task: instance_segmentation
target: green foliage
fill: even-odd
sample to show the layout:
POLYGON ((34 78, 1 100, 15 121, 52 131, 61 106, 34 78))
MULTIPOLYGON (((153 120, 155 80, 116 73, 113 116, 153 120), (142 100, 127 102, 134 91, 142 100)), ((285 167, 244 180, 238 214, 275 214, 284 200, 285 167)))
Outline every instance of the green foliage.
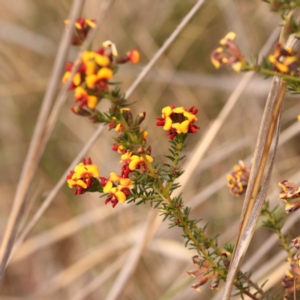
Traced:
POLYGON ((263 221, 263 226, 264 226, 270 229, 278 235, 280 241, 283 248, 287 253, 290 259, 291 258, 292 258, 291 248, 289 245, 289 240, 285 234, 284 236, 281 230, 281 229, 283 225, 283 219, 282 214, 278 213, 278 207, 273 208, 275 209, 270 210, 269 202, 267 201, 266 201, 261 212, 262 217, 263 216, 267 218, 263 221))

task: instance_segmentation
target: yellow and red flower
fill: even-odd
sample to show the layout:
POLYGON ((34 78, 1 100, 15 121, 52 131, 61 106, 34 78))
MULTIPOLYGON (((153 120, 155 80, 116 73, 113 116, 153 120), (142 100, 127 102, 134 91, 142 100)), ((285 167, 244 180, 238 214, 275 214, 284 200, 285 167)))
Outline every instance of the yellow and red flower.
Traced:
POLYGON ((279 44, 277 44, 275 48, 274 54, 269 55, 268 60, 274 65, 274 69, 278 72, 283 73, 289 73, 295 71, 296 71, 299 66, 299 62, 298 58, 292 50, 293 49, 285 49, 279 44))
MULTIPOLYGON (((81 84, 83 76, 83 75, 85 72, 85 68, 84 64, 80 64, 80 65, 77 71, 74 75, 71 83, 69 89, 73 89, 81 84)), ((67 62, 65 66, 65 69, 66 71, 63 77, 62 82, 65 83, 69 80, 71 74, 74 67, 74 64, 71 62, 67 62)))
MULTIPOLYGON (((147 169, 147 166, 145 160, 142 156, 134 155, 130 157, 129 168, 132 172, 133 171, 137 169, 141 169, 142 167, 146 169, 147 169)), ((145 155, 146 161, 151 163, 152 161, 153 163, 153 158, 149 155, 145 155)))
POLYGON ((296 184, 288 180, 284 180, 278 183, 278 184, 282 189, 282 190, 279 195, 279 198, 283 200, 285 203, 285 209, 286 213, 290 213, 300 209, 300 201, 292 201, 295 199, 300 198, 300 187, 296 184))
POLYGON ((112 207, 114 207, 119 203, 123 203, 125 202, 128 195, 130 195, 130 191, 133 187, 133 185, 130 179, 122 177, 113 172, 111 172, 109 177, 108 178, 102 177, 100 177, 100 183, 103 187, 104 185, 103 192, 110 195, 106 200, 105 203, 106 205, 109 201, 110 202, 112 203, 112 207))
POLYGON ((97 97, 93 95, 89 95, 88 93, 83 87, 79 86, 77 87, 76 88, 74 93, 75 101, 76 102, 80 102, 80 103, 79 107, 83 107, 86 106, 91 109, 95 109, 96 106, 98 102, 98 98, 97 97))
MULTIPOLYGON (((81 45, 87 36, 87 35, 91 28, 95 28, 96 24, 95 20, 88 19, 82 18, 78 18, 74 25, 75 25, 76 30, 75 33, 72 38, 72 44, 75 45, 81 45)), ((69 20, 65 20, 64 22, 65 24, 69 24, 70 22, 69 20)))
POLYGON ((194 133, 201 128, 193 123, 198 120, 197 119, 196 115, 198 111, 196 108, 192 107, 188 110, 183 107, 175 107, 174 105, 163 108, 162 113, 162 117, 156 117, 157 121, 156 126, 163 126, 163 129, 167 131, 167 135, 172 139, 178 134, 194 133))
POLYGON ((246 193, 245 192, 247 188, 250 174, 250 168, 245 165, 243 161, 239 161, 239 164, 233 167, 234 171, 232 173, 228 174, 227 175, 227 185, 230 189, 231 194, 232 194, 237 197, 238 197, 244 193, 246 193))
POLYGON ((300 186, 294 183, 289 180, 284 180, 278 183, 278 184, 282 189, 282 190, 279 195, 279 198, 283 200, 288 200, 295 199, 300 197, 300 186))
POLYGON ((220 44, 224 47, 220 47, 213 51, 211 55, 211 60, 213 64, 216 68, 220 68, 221 64, 225 64, 231 66, 236 72, 240 72, 243 68, 244 62, 245 64, 244 58, 236 44, 234 42, 236 35, 234 32, 229 32, 224 38, 220 40, 220 44))
POLYGON ((85 81, 87 87, 91 89, 95 89, 101 91, 104 89, 107 89, 107 81, 113 77, 113 72, 110 68, 106 67, 103 67, 99 69, 99 71, 95 74, 93 74, 86 76, 85 81))
POLYGON ((75 191, 75 195, 83 194, 92 185, 94 178, 96 178, 100 175, 98 169, 96 165, 92 164, 92 161, 89 157, 87 161, 83 158, 83 162, 78 164, 74 169, 74 171, 70 171, 70 173, 67 177, 67 182, 69 186, 69 188, 76 188, 75 191))

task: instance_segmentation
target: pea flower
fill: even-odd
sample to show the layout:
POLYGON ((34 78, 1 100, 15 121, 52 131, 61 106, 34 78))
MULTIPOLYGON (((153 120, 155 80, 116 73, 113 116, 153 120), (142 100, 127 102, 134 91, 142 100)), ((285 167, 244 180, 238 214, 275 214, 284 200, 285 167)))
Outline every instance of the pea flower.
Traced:
MULTIPOLYGON (((80 85, 82 81, 83 75, 85 71, 85 66, 82 64, 81 63, 77 71, 74 75, 72 82, 69 87, 70 91, 71 90, 80 85)), ((62 82, 65 83, 69 80, 71 74, 74 67, 74 64, 71 62, 67 62, 66 66, 65 64, 65 69, 66 71, 62 79, 62 82)))
POLYGON ((156 126, 163 126, 163 129, 167 131, 167 135, 170 139, 174 139, 177 134, 195 133, 200 127, 194 124, 197 120, 196 115, 198 111, 196 108, 192 107, 188 110, 183 107, 176 107, 173 105, 162 108, 162 117, 157 117, 156 126))
MULTIPOLYGON (((75 27, 75 32, 72 38, 72 45, 81 45, 87 36, 87 35, 91 28, 95 28, 96 24, 95 20, 88 19, 82 18, 78 18, 75 23, 74 25, 75 27)), ((64 22, 65 24, 69 24, 70 22, 69 20, 65 20, 64 22)))
POLYGON ((221 47, 218 48, 212 52, 211 57, 212 64, 217 68, 218 68, 223 64, 231 66, 236 72, 240 72, 242 70, 244 63, 245 63, 244 58, 236 44, 234 42, 235 37, 236 39, 236 34, 233 32, 229 32, 224 38, 220 40, 221 47))
MULTIPOLYGON (((132 172, 133 171, 137 169, 141 169, 143 167, 145 169, 147 169, 147 166, 145 160, 142 156, 136 155, 134 155, 130 157, 129 168, 132 172)), ((153 163, 153 158, 149 155, 145 155, 146 161, 151 163, 152 161, 153 163)))
POLYGON ((279 194, 279 198, 283 200, 285 203, 285 209, 286 213, 290 213, 299 209, 300 207, 300 201, 290 202, 288 202, 294 199, 299 198, 300 198, 300 187, 296 184, 288 180, 284 180, 278 183, 278 184, 282 189, 282 190, 279 194))
POLYGON ((293 247, 294 247, 298 250, 300 250, 300 237, 298 237, 294 239, 293 238, 292 243, 293 247))
POLYGON ((131 194, 130 193, 130 189, 134 188, 133 187, 133 185, 130 179, 119 176, 115 173, 111 172, 109 177, 108 178, 102 177, 100 177, 100 184, 104 186, 103 191, 105 193, 109 194, 110 196, 106 199, 105 203, 106 205, 109 201, 110 202, 112 203, 112 207, 114 207, 119 203, 123 203, 126 201, 126 197, 131 194))
POLYGON ((70 173, 67 177, 67 181, 69 188, 76 188, 75 191, 75 195, 77 195, 85 193, 92 184, 95 179, 96 178, 100 175, 97 166, 93 164, 91 158, 88 158, 87 163, 85 159, 74 168, 74 171, 70 171, 70 173))
POLYGON ((250 168, 245 165, 243 161, 239 161, 239 164, 234 166, 233 168, 233 172, 229 174, 227 174, 227 184, 230 189, 231 194, 232 194, 237 197, 238 197, 244 193, 245 193, 248 184, 250 172, 250 168))
POLYGON ((86 106, 91 109, 95 109, 96 106, 98 102, 98 98, 95 96, 94 95, 90 95, 83 87, 79 86, 75 89, 74 95, 75 101, 76 102, 80 102, 80 103, 79 107, 83 107, 86 106))
POLYGON ((296 184, 288 180, 284 180, 278 183, 278 184, 282 189, 282 190, 279 195, 279 198, 285 200, 289 200, 293 199, 298 198, 300 197, 300 187, 296 184))
POLYGON ((210 288, 214 290, 218 289, 219 282, 219 278, 218 274, 214 274, 213 272, 210 272, 211 268, 211 266, 208 262, 201 259, 198 255, 192 257, 193 262, 197 269, 191 271, 187 271, 187 274, 193 277, 197 277, 196 281, 192 284, 191 288, 192 288, 200 292, 200 286, 204 285, 209 279, 213 279, 211 281, 210 288))
POLYGON ((273 64, 274 68, 277 72, 284 73, 289 73, 295 71, 296 71, 299 66, 299 62, 297 57, 291 48, 287 49, 284 49, 280 44, 276 44, 275 50, 274 54, 269 55, 268 60, 273 64))

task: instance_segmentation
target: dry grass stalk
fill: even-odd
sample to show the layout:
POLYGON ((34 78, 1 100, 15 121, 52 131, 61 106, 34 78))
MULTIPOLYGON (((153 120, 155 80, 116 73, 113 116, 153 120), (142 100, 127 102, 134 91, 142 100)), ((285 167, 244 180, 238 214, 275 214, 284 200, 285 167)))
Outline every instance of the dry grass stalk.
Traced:
POLYGON ((36 293, 28 297, 35 299, 44 296, 52 294, 57 291, 64 288, 81 276, 97 265, 109 258, 116 255, 116 253, 121 253, 118 251, 125 251, 128 246, 132 245, 135 241, 137 237, 142 237, 143 232, 140 228, 140 226, 135 226, 124 233, 123 233, 108 240, 103 244, 101 244, 90 252, 85 256, 79 260, 69 267, 63 270, 58 274, 43 284, 36 293))
MULTIPOLYGON (((248 185, 245 197, 241 218, 239 231, 228 274, 225 285, 223 299, 225 300, 229 300, 231 296, 231 292, 234 282, 234 281, 242 260, 247 250, 253 235, 267 191, 272 170, 279 134, 279 127, 275 136, 276 141, 274 152, 273 150, 270 166, 265 180, 262 184, 262 179, 266 164, 269 157, 269 153, 276 126, 279 126, 281 113, 286 87, 286 85, 281 78, 275 76, 273 79, 262 120, 254 156, 248 185), (259 194, 260 187, 261 189, 259 194)), ((285 44, 288 49, 290 47, 296 51, 299 46, 299 42, 293 37, 285 44)), ((280 40, 282 44, 284 41, 283 37, 280 40)), ((283 29, 281 33, 285 33, 283 29)))
POLYGON ((140 258, 142 255, 147 245, 152 238, 160 224, 161 220, 156 220, 157 212, 155 211, 149 211, 148 218, 145 227, 142 231, 141 239, 137 239, 135 244, 132 248, 121 271, 115 281, 106 299, 111 300, 120 299, 121 294, 131 276, 135 270, 140 258))
POLYGON ((51 79, 45 94, 43 102, 32 139, 20 178, 15 197, 5 233, 2 242, 0 252, 0 281, 3 276, 4 271, 13 245, 24 206, 24 203, 26 195, 37 166, 41 152, 41 142, 45 133, 45 127, 54 98, 57 86, 61 79, 61 67, 65 61, 73 32, 73 26, 81 10, 83 2, 82 0, 78 0, 73 2, 69 18, 72 26, 70 30, 66 30, 63 36, 59 47, 58 54, 56 58, 51 79))

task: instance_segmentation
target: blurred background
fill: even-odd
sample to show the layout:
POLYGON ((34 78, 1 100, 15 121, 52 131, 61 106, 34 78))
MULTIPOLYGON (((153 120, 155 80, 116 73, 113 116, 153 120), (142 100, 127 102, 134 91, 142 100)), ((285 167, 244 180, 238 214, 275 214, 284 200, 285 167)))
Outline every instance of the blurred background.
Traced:
MULTIPOLYGON (((148 205, 120 204, 114 209, 93 193, 75 197, 66 183, 17 252, 7 268, 1 292, 1 299, 112 299, 213 299, 217 293, 204 286, 200 294, 189 287, 194 281, 185 272, 194 268, 191 258, 196 253, 185 248, 181 230, 175 228, 168 230, 168 223, 162 221, 155 210, 148 205)), ((134 113, 146 111, 147 117, 143 124, 149 132, 149 139, 156 162, 162 162, 169 146, 164 130, 155 126, 155 117, 160 115, 162 107, 172 104, 188 108, 194 106, 199 109, 197 123, 202 129, 188 138, 188 146, 185 150, 186 162, 190 159, 235 89, 245 74, 237 74, 228 68, 214 69, 210 61, 210 54, 218 45, 220 39, 229 31, 237 32, 237 43, 246 56, 253 59, 280 24, 280 18, 270 11, 267 4, 259 0, 208 0, 203 5, 129 98, 134 113)), ((4 232, 18 181, 59 44, 72 2, 68 0, 19 1, 1 0, 0 5, 0 168, 0 236, 4 232)), ((207 233, 220 236, 220 246, 234 241, 244 197, 236 198, 229 193, 225 176, 240 159, 250 163, 271 79, 263 80, 263 76, 255 75, 241 95, 205 153, 183 190, 183 198, 192 209, 191 217, 202 220, 201 226, 209 222, 207 233)), ((116 0, 108 11, 93 43, 95 50, 107 39, 115 42, 121 54, 135 47, 142 53, 139 65, 126 64, 120 68, 115 80, 122 82, 122 91, 126 90, 196 2, 189 0, 116 0)), ((27 199, 25 216, 20 225, 20 231, 26 225, 98 126, 69 112, 73 104, 72 93, 69 93, 49 142, 43 155, 27 199)), ((299 98, 294 95, 287 95, 282 120, 282 133, 268 196, 273 205, 279 205, 277 181, 290 178, 299 183, 299 126, 296 117, 300 112, 299 98)), ((270 279, 268 284, 277 292, 282 289, 280 281, 288 267, 284 262, 286 258, 277 243, 269 245, 265 254, 258 256, 259 249, 266 244, 272 233, 260 227, 255 235, 245 260, 248 269, 254 269, 259 283, 265 277, 270 279)), ((108 176, 110 172, 119 170, 119 155, 111 150, 113 132, 105 129, 87 154, 99 168, 101 175, 108 176)), ((86 0, 82 16, 91 19, 98 17, 100 0, 86 0)), ((290 225, 289 238, 297 237, 297 222, 290 225)), ((75 48, 70 51, 69 60, 74 59, 75 48)), ((271 42, 269 52, 274 50, 271 42)))

